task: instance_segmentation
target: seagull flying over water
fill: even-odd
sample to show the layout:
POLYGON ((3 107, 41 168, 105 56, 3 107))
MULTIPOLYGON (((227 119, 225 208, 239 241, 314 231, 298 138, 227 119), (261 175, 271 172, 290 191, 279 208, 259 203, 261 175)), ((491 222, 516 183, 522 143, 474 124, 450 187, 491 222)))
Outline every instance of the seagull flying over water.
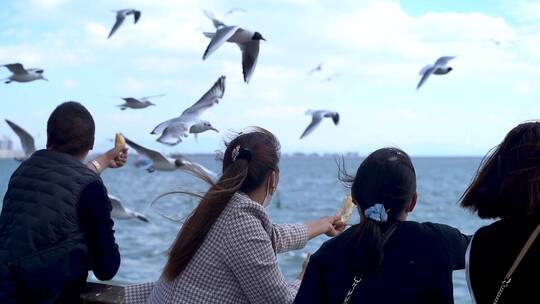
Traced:
POLYGON ((338 112, 329 111, 325 110, 308 110, 305 115, 310 115, 312 116, 312 120, 311 122, 302 134, 300 138, 301 139, 302 139, 311 133, 312 133, 315 128, 320 124, 324 117, 325 118, 331 118, 336 126, 337 125, 338 125, 340 117, 338 112))
POLYGON ((202 120, 200 119, 200 115, 207 109, 218 103, 221 98, 223 97, 225 89, 225 76, 221 76, 207 92, 194 104, 183 112, 180 116, 161 123, 155 127, 151 134, 161 134, 157 141, 164 144, 173 146, 181 142, 183 137, 187 137, 189 132, 196 134, 211 130, 218 132, 208 121, 202 120))
POLYGON ((159 94, 161 95, 148 96, 140 98, 129 97, 123 98, 122 99, 126 102, 123 104, 117 106, 122 110, 124 110, 128 108, 135 109, 142 109, 155 104, 148 100, 151 98, 155 98, 165 96, 164 94, 159 94))
POLYGON ((134 24, 136 24, 140 18, 141 16, 141 12, 137 10, 131 9, 122 9, 124 10, 120 10, 116 11, 116 21, 108 36, 109 39, 118 29, 123 23, 125 19, 128 15, 133 15, 134 17, 134 24))
POLYGON ((238 26, 229 26, 217 19, 215 17, 211 12, 205 10, 204 12, 208 18, 212 21, 216 29, 216 33, 205 32, 204 35, 209 38, 212 38, 204 53, 203 61, 226 42, 231 42, 238 45, 242 53, 242 64, 244 79, 245 83, 249 83, 256 66, 259 53, 259 48, 260 40, 265 40, 259 32, 253 32, 238 26))
POLYGON ((25 154, 24 158, 18 159, 20 158, 16 158, 16 160, 20 161, 24 160, 30 156, 31 154, 35 152, 35 145, 33 136, 31 135, 25 130, 13 122, 7 119, 5 119, 6 122, 19 138, 25 154))
POLYGON ((175 158, 166 157, 162 154, 158 152, 144 147, 139 145, 124 137, 127 144, 140 154, 145 156, 153 162, 147 170, 150 173, 157 171, 166 171, 185 170, 192 173, 194 172, 201 173, 211 178, 218 176, 214 172, 197 163, 190 161, 186 158, 178 154, 175 158))
POLYGON ((433 65, 429 64, 422 68, 422 69, 419 73, 422 77, 416 88, 418 90, 428 78, 432 74, 439 75, 443 75, 448 73, 454 69, 447 66, 450 61, 456 57, 454 56, 444 56, 437 59, 433 65))
POLYGON ((108 196, 112 206, 111 217, 115 219, 133 219, 135 218, 148 223, 149 221, 143 214, 130 210, 130 209, 123 206, 119 198, 116 197, 109 194, 108 196))
POLYGON ((21 63, 15 63, 11 64, 2 65, 5 67, 13 74, 5 80, 6 85, 7 84, 13 81, 18 82, 28 82, 41 79, 47 81, 47 79, 43 76, 44 70, 39 68, 25 69, 21 63))

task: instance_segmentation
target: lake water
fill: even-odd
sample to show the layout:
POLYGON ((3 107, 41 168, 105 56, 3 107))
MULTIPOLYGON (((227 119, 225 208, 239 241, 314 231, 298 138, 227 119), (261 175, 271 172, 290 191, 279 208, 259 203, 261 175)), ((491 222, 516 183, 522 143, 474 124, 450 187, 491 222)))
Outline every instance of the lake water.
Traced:
MULTIPOLYGON (((147 282, 157 279, 166 259, 165 253, 179 229, 180 224, 164 218, 159 213, 165 213, 179 218, 188 213, 196 205, 193 200, 185 196, 164 198, 150 209, 149 204, 159 194, 169 191, 178 190, 202 191, 206 188, 203 183, 182 172, 159 172, 149 173, 142 169, 138 169, 129 164, 123 168, 104 172, 103 179, 110 193, 120 198, 125 206, 145 214, 150 220, 149 224, 133 220, 119 220, 115 222, 116 238, 121 251, 122 259, 121 267, 115 279, 124 282, 147 282)), ((337 167, 333 157, 294 157, 290 156, 282 159, 280 166, 281 173, 279 188, 279 197, 275 197, 269 209, 270 216, 275 223, 302 222, 335 213, 340 206, 342 198, 346 195, 346 191, 337 179, 337 167)), ((458 200, 473 176, 481 160, 477 158, 414 158, 413 161, 417 172, 419 200, 416 209, 410 216, 409 220, 438 222, 454 226, 466 233, 471 234, 481 226, 486 224, 458 206, 458 200)), ((299 271, 306 252, 315 252, 328 237, 321 236, 310 241, 304 250, 285 253, 278 256, 279 263, 287 279, 292 280, 299 271)), ((463 271, 457 271, 454 275, 455 298, 457 303, 471 303, 469 296, 463 271)), ((17 162, 10 160, 0 160, 0 193, 3 198, 10 175, 19 166, 17 162)), ((192 156, 193 160, 197 161, 218 172, 221 165, 211 156, 192 156)), ((347 167, 354 173, 361 160, 360 158, 346 158, 347 167)), ((358 221, 356 214, 352 221, 358 221)))

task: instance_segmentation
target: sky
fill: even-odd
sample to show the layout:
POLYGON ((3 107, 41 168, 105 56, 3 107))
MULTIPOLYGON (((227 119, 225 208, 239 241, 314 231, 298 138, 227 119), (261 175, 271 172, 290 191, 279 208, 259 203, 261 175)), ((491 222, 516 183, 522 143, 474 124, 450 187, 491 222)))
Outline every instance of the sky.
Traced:
MULTIPOLYGON (((105 0, 85 1, 63 0, 0 1, 0 64, 20 62, 28 68, 37 67, 44 69, 49 82, 0 84, 0 116, 16 122, 35 136, 37 148, 44 148, 46 140, 46 120, 54 108, 63 101, 74 100, 83 103, 93 115, 97 125, 95 151, 104 150, 112 144, 107 140, 119 131, 134 141, 163 152, 210 153, 223 148, 223 139, 233 133, 254 125, 267 128, 280 138, 283 152, 328 153, 356 152, 364 155, 382 146, 396 146, 415 156, 482 156, 500 142, 508 131, 521 122, 540 118, 539 90, 536 86, 540 71, 540 2, 522 0, 434 1, 351 0, 330 1, 298 0, 219 1, 215 0, 105 0), (221 74, 227 77, 225 95, 219 104, 205 112, 202 116, 222 132, 203 132, 196 141, 192 136, 173 148, 158 143, 150 132, 158 123, 178 115, 202 96, 221 74), (223 22, 260 32, 268 41, 262 41, 257 67, 249 84, 242 83, 241 54, 236 45, 226 44, 204 61, 202 55, 209 41, 202 33, 213 30, 212 24, 201 11, 206 8, 219 17, 228 10, 237 7, 247 10, 226 16, 223 22), (441 56, 458 56, 451 63, 453 70, 445 76, 432 75, 420 90, 416 90, 420 69, 441 56), (342 118, 336 127, 327 119, 308 137, 298 140, 311 118, 304 113, 309 109, 337 110, 342 118), (153 100, 158 105, 146 109, 121 111, 116 105, 122 103, 121 97, 139 97, 157 94, 167 95, 153 100), (129 18, 110 40, 107 35, 115 20, 115 9, 134 8, 142 11, 142 18, 135 26, 129 18), (307 75, 310 70, 321 62, 325 63, 321 72, 307 75), (323 82, 324 78, 334 74, 342 74, 331 82, 323 82), (502 41, 497 47, 490 39, 502 41)), ((0 134, 16 138, 6 123, 0 123, 0 134)), ((0 67, 0 79, 10 76, 8 70, 0 67)))

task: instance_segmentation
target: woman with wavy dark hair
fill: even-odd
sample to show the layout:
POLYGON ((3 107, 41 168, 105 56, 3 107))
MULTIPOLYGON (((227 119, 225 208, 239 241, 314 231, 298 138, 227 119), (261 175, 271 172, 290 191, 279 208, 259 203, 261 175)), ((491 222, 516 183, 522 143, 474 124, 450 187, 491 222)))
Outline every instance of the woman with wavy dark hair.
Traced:
POLYGON ((170 250, 169 257, 160 279, 155 283, 131 286, 126 291, 126 303, 292 303, 302 277, 290 284, 286 284, 277 262, 276 253, 303 248, 309 239, 322 234, 333 236, 338 234, 344 227, 337 216, 331 216, 303 224, 276 225, 271 222, 265 209, 277 187, 279 179, 279 141, 269 132, 259 127, 250 132, 241 134, 228 143, 223 158, 223 173, 217 182, 211 186, 194 211, 184 224, 170 250))
POLYGON ((462 197, 461 205, 477 213, 480 218, 498 220, 494 223, 480 229, 475 233, 469 249, 468 279, 472 297, 479 303, 540 303, 537 289, 540 285, 540 240, 536 237, 540 231, 540 122, 529 122, 518 125, 507 134, 502 143, 493 150, 484 160, 475 178, 462 197))
POLYGON ((408 155, 401 150, 394 148, 383 148, 372 153, 360 164, 355 177, 349 177, 345 174, 345 181, 350 183, 352 199, 360 214, 360 223, 351 227, 335 238, 328 241, 311 257, 299 291, 294 303, 350 303, 393 303, 430 304, 453 303, 452 271, 465 268, 465 252, 470 239, 454 228, 441 224, 406 221, 408 214, 414 210, 417 200, 415 169, 408 155))

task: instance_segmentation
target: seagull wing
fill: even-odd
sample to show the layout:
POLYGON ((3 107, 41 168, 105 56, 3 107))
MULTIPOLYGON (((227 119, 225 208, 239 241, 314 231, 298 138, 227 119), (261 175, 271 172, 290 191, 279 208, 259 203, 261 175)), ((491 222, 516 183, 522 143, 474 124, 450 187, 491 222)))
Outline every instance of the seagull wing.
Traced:
POLYGON ((437 60, 434 65, 434 66, 441 67, 446 67, 447 63, 456 57, 454 56, 444 56, 437 59, 437 60))
POLYGON ((189 130, 193 124, 192 122, 177 121, 172 123, 164 129, 163 133, 161 135, 157 140, 159 142, 166 145, 172 146, 176 145, 182 141, 182 137, 187 137, 189 130))
POLYGON ((141 16, 141 12, 137 10, 132 10, 132 12, 134 15, 134 24, 136 24, 139 20, 141 16))
POLYGON ((420 70, 419 74, 420 76, 424 75, 427 70, 433 66, 430 64, 429 64, 425 66, 420 70))
POLYGON ((231 9, 224 14, 224 17, 231 14, 235 12, 246 12, 246 10, 241 8, 234 8, 232 9, 231 9))
POLYGON ((116 21, 108 36, 109 39, 118 29, 123 23, 125 19, 125 12, 123 11, 118 11, 116 15, 116 21))
POLYGON ((128 138, 124 137, 126 141, 127 144, 140 154, 144 155, 154 162, 168 162, 168 160, 160 153, 156 151, 146 148, 135 143, 128 139, 128 138))
POLYGON ((212 21, 215 28, 218 29, 218 28, 226 26, 223 22, 217 19, 213 13, 207 10, 203 10, 203 12, 206 16, 208 18, 212 21))
POLYGON ((242 52, 242 64, 244 79, 245 83, 249 83, 255 69, 257 63, 259 51, 259 40, 254 40, 247 43, 242 44, 238 44, 242 52))
POLYGON ((312 121, 311 122, 305 130, 301 136, 300 139, 302 139, 311 133, 312 133, 315 128, 319 125, 322 120, 323 116, 321 115, 324 114, 320 111, 316 111, 311 113, 312 117, 312 121))
POLYGON ((170 119, 163 122, 158 125, 152 130, 150 134, 155 134, 162 133, 168 126, 174 122, 179 120, 181 118, 179 117, 175 117, 177 118, 170 119))
POLYGON ((21 63, 15 63, 13 64, 8 64, 4 65, 6 68, 14 74, 27 74, 27 71, 26 71, 21 63))
POLYGON ((143 100, 147 100, 151 98, 157 98, 166 96, 166 94, 160 94, 156 95, 146 96, 139 99, 143 100))
POLYGON ((217 104, 224 94, 225 88, 225 82, 226 76, 221 76, 205 94, 194 104, 183 112, 183 115, 193 115, 198 116, 205 110, 211 107, 215 104, 217 104))
POLYGON ((328 117, 331 118, 335 125, 338 125, 340 117, 338 112, 325 111, 327 112, 325 114, 324 112, 324 117, 328 117))
POLYGON ((434 71, 434 67, 433 66, 429 68, 428 68, 424 73, 416 88, 418 90, 429 77, 433 72, 434 71))
POLYGON ((223 44, 230 38, 234 35, 239 28, 238 26, 224 26, 217 29, 216 32, 212 38, 203 56, 203 60, 204 60, 209 56, 223 44))
POLYGON ((136 218, 144 222, 149 222, 149 220, 143 215, 137 212, 135 212, 129 209, 124 207, 121 202, 118 198, 109 194, 108 196, 112 206, 111 217, 117 219, 127 219, 136 218))
POLYGON ((25 130, 16 124, 6 119, 5 121, 16 134, 19 138, 24 151, 26 156, 30 156, 34 151, 35 153, 35 147, 34 138, 25 130))
POLYGON ((121 202, 120 203, 120 199, 112 195, 108 194, 108 197, 111 203, 112 209, 111 215, 116 218, 115 214, 118 215, 118 213, 125 213, 125 209, 121 202))
POLYGON ((129 97, 125 98, 121 98, 128 104, 137 104, 141 102, 137 99, 132 97, 129 97))
POLYGON ((188 160, 182 158, 182 162, 183 166, 187 167, 188 170, 193 172, 197 172, 204 175, 205 176, 207 176, 209 180, 214 180, 217 176, 217 174, 211 170, 198 163, 192 162, 188 160))

